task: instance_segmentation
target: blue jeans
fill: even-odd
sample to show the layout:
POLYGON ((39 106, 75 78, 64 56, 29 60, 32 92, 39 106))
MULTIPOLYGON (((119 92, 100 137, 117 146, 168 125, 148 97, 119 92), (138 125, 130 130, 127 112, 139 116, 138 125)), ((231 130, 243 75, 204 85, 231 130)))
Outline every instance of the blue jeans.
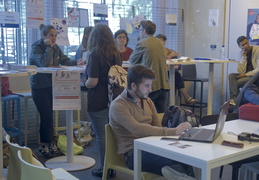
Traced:
POLYGON ((239 92, 239 88, 243 87, 250 79, 253 76, 249 76, 241 78, 237 78, 237 76, 241 74, 237 73, 232 73, 230 74, 229 75, 229 82, 230 94, 230 98, 236 100, 237 95, 238 97, 239 92))
POLYGON ((108 120, 109 116, 108 115, 109 111, 108 107, 107 109, 100 111, 92 112, 88 112, 88 115, 95 134, 96 136, 96 138, 98 149, 100 163, 100 167, 102 168, 104 163, 105 149, 105 125, 108 124, 108 120))
MULTIPOLYGON (((148 172, 156 174, 163 176, 161 170, 164 166, 168 166, 181 173, 184 173, 190 176, 194 177, 194 174, 192 166, 191 166, 168 159, 161 156, 143 151, 142 152, 142 171, 144 172, 148 172)), ((128 168, 133 170, 134 168, 134 155, 133 150, 132 150, 125 154, 124 159, 125 162, 128 168)))

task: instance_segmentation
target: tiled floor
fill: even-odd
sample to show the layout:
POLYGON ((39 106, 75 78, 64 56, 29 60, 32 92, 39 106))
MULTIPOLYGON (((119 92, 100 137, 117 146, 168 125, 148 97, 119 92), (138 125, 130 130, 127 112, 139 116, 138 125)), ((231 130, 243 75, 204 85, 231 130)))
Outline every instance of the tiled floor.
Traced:
MULTIPOLYGON (((98 159, 97 149, 95 139, 94 137, 93 139, 86 147, 85 145, 84 155, 94 158, 96 161, 96 162, 95 166, 89 169, 88 169, 80 171, 69 172, 81 180, 101 180, 101 178, 100 177, 96 177, 91 174, 92 169, 100 167, 97 165, 99 164, 98 159)), ((224 166, 223 175, 222 179, 220 180, 231 180, 231 174, 232 170, 231 166, 227 165, 228 166, 224 166)), ((133 178, 133 176, 125 174, 126 173, 117 172, 116 177, 110 179, 115 180, 132 180, 133 178)), ((219 180, 219 168, 216 168, 212 170, 212 180, 219 180)), ((33 149, 36 155, 38 155, 37 149, 35 145, 30 145, 31 148, 34 147, 33 149)), ((40 157, 39 156, 39 160, 43 163, 47 160, 40 157)), ((159 178, 156 180, 165 180, 165 178, 159 178)))

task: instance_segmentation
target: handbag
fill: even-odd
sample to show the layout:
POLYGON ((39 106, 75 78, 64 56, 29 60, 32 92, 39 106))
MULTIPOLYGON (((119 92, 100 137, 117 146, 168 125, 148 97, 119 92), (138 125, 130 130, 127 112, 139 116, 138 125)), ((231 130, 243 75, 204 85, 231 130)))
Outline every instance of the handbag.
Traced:
MULTIPOLYGON (((63 154, 67 155, 67 139, 66 134, 61 134, 58 136, 57 145, 58 147, 63 154)), ((80 143, 76 140, 76 141, 75 143, 75 138, 72 139, 74 139, 73 144, 73 153, 74 155, 78 155, 83 154, 84 150, 82 146, 80 146, 80 143), (78 142, 79 144, 77 144, 78 142)))

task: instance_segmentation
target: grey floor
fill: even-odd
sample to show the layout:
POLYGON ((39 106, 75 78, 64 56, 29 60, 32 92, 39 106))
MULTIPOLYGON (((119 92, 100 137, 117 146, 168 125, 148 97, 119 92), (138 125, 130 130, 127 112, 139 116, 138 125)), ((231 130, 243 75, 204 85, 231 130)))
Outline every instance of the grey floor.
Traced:
MULTIPOLYGON (((89 169, 88 169, 80 171, 69 172, 81 180, 101 180, 101 178, 100 177, 96 177, 91 174, 92 169, 100 167, 97 165, 99 164, 98 159, 97 148, 95 140, 95 138, 93 138, 93 139, 89 144, 85 146, 84 155, 94 158, 96 161, 96 162, 95 166, 89 169)), ((232 170, 231 166, 227 165, 225 167, 224 165, 223 175, 221 179, 222 180, 231 180, 231 176, 232 170)), ((124 173, 118 172, 117 171, 116 177, 109 179, 116 180, 132 180, 133 178, 133 176, 124 173)), ((212 170, 212 180, 219 180, 219 169, 221 168, 216 168, 212 170)), ((37 145, 29 145, 33 150, 36 155, 38 155, 38 150, 37 145)), ((42 158, 39 156, 38 156, 39 160, 43 163, 45 163, 46 159, 42 158)), ((165 178, 157 178, 157 180, 165 180, 165 178)))

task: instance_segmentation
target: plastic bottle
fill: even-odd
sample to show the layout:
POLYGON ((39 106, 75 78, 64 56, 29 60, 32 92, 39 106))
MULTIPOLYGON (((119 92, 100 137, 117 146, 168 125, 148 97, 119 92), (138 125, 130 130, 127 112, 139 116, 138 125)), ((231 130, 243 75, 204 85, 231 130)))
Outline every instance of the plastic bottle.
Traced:
POLYGON ((223 44, 221 50, 221 55, 220 59, 223 60, 225 60, 225 46, 223 44))

